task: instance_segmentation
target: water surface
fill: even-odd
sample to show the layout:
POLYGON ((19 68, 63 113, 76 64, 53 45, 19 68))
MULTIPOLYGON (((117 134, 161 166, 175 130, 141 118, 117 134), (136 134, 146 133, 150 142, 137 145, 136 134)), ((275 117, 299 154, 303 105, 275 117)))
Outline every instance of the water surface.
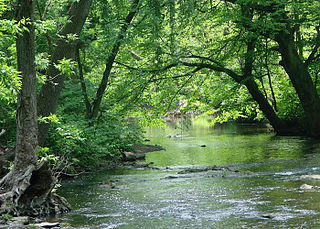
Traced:
POLYGON ((320 174, 320 157, 319 142, 305 138, 293 137, 277 137, 267 129, 255 126, 230 124, 214 128, 210 127, 206 119, 187 124, 182 122, 172 122, 165 128, 151 128, 147 130, 146 138, 150 139, 151 144, 158 144, 165 147, 166 151, 155 152, 147 154, 146 163, 154 162, 153 167, 158 169, 135 169, 125 168, 83 176, 71 181, 65 181, 59 193, 66 197, 72 205, 74 210, 70 213, 61 216, 57 219, 69 224, 71 228, 320 228, 320 180, 302 180, 300 175, 311 174, 320 174), (225 168, 220 170, 212 170, 195 173, 179 174, 178 172, 187 168, 204 168, 210 165, 218 165, 225 168), (309 184, 315 188, 309 190, 304 190, 299 187, 304 184, 309 184))

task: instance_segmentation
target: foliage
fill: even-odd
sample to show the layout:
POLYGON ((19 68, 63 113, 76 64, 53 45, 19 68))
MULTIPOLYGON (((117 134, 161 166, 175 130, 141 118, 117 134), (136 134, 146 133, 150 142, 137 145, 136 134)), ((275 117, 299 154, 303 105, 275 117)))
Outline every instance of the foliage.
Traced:
MULTIPOLYGON (((121 157, 121 152, 129 149, 132 144, 139 142, 142 136, 141 126, 156 125, 164 125, 163 116, 194 114, 214 114, 216 124, 233 120, 242 121, 265 121, 264 114, 245 86, 247 80, 252 79, 272 107, 278 117, 285 120, 304 120, 305 114, 296 90, 281 63, 282 58, 275 37, 279 31, 294 32, 295 45, 301 60, 306 61, 314 51, 314 56, 307 67, 315 87, 320 93, 319 74, 319 1, 253 1, 249 0, 227 1, 205 1, 143 0, 139 1, 137 13, 125 32, 121 30, 133 0, 94 1, 88 18, 80 36, 69 34, 66 39, 79 45, 83 76, 80 86, 80 68, 74 60, 62 58, 57 64, 52 64, 51 56, 59 38, 59 30, 66 22, 70 1, 42 1, 37 1, 35 14, 36 42, 36 64, 38 88, 47 80, 46 72, 51 64, 61 71, 67 78, 56 116, 40 117, 39 120, 52 123, 46 147, 39 151, 39 156, 55 163, 57 156, 66 157, 74 164, 93 165, 102 159, 115 159, 121 157), (86 95, 91 106, 97 97, 97 92, 106 68, 106 62, 117 42, 120 42, 119 50, 111 66, 98 117, 85 120, 87 106, 82 102, 86 95), (226 69, 245 78, 237 81, 224 71, 198 67, 191 64, 206 64, 226 69), (252 57, 252 70, 250 74, 244 75, 246 63, 248 59, 248 44, 253 41, 254 45, 252 57), (140 127, 131 122, 128 117, 132 118, 139 123, 140 127), (82 85, 86 85, 86 91, 81 90, 82 85), (286 13, 286 20, 281 18, 286 13)), ((0 129, 6 129, 6 133, 1 139, 1 144, 14 144, 15 124, 15 106, 17 93, 21 85, 16 67, 15 34, 20 31, 7 0, 0 0, 0 129)))
POLYGON ((70 60, 72 59, 67 59, 63 58, 61 61, 60 59, 58 64, 55 64, 55 66, 61 73, 62 74, 68 77, 70 77, 74 75, 75 75, 75 73, 74 69, 76 64, 75 65, 75 61, 70 60))
POLYGON ((93 124, 91 120, 84 120, 84 108, 82 101, 81 91, 78 84, 74 84, 69 82, 65 85, 68 89, 63 93, 57 114, 58 120, 56 118, 51 126, 51 129, 47 141, 47 145, 49 149, 49 153, 69 158, 69 161, 75 165, 89 166, 93 166, 107 160, 119 160, 122 156, 121 152, 129 150, 132 145, 140 142, 142 137, 142 131, 133 121, 129 121, 126 117, 119 113, 109 112, 106 111, 101 113, 97 121, 93 124))
POLYGON ((1 0, 0 3, 0 130, 4 129, 6 131, 4 135, 0 137, 0 144, 12 145, 15 141, 15 104, 18 91, 21 85, 19 74, 15 66, 16 62, 15 39, 15 34, 20 31, 15 22, 12 18, 7 18, 6 15, 9 11, 8 2, 7 0, 1 0))
MULTIPOLYGON (((279 1, 264 2, 260 0, 257 4, 262 10, 252 10, 253 16, 251 21, 242 15, 244 7, 249 6, 253 1, 238 1, 234 4, 230 3, 202 1, 196 2, 192 1, 174 2, 162 2, 162 9, 154 6, 149 10, 156 9, 161 13, 153 13, 149 19, 147 15, 141 23, 132 29, 144 32, 132 32, 135 36, 129 36, 127 46, 122 55, 117 58, 119 63, 114 71, 118 77, 110 83, 109 101, 121 97, 116 106, 127 108, 127 104, 131 104, 130 109, 138 110, 142 107, 133 105, 140 104, 149 108, 149 114, 165 114, 169 111, 176 113, 215 113, 218 122, 233 120, 263 120, 263 114, 247 90, 224 73, 203 69, 199 70, 178 64, 168 68, 172 64, 182 62, 214 63, 227 68, 236 73, 241 74, 245 63, 247 42, 256 39, 253 66, 253 77, 266 98, 273 106, 280 118, 289 120, 300 119, 304 117, 303 110, 295 89, 291 83, 283 67, 279 64, 281 60, 274 37, 279 30, 286 30, 287 23, 280 20, 281 15, 288 12, 293 27, 297 29, 297 43, 303 58, 307 58, 312 48, 320 41, 316 31, 319 25, 318 16, 315 12, 318 3, 312 4, 306 1, 298 2, 294 1, 286 5, 287 12, 282 10, 283 3, 279 1), (274 4, 279 8, 272 12, 260 13, 274 4), (126 54, 126 50, 133 50, 139 58, 132 58, 126 54), (154 27, 144 28, 144 23, 156 23, 154 27), (186 105, 179 107, 180 101, 185 101, 186 105), (306 12, 313 15, 305 19, 306 12), (155 33, 155 27, 159 27, 155 33), (156 17, 160 14, 161 18, 156 17), (151 43, 150 38, 154 39, 151 43)), ((318 62, 310 65, 312 78, 317 82, 319 70, 315 70, 318 62)), ((144 17, 144 12, 140 12, 140 17, 144 17)))

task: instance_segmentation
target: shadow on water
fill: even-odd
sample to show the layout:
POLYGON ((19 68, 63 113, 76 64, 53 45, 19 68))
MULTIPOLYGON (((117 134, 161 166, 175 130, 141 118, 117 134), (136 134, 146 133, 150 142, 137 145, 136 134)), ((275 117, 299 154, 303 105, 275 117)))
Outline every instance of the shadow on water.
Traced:
POLYGON ((172 123, 165 128, 151 128, 147 130, 147 137, 151 140, 151 144, 158 144, 163 146, 168 150, 146 154, 146 162, 154 162, 154 166, 161 169, 135 169, 123 168, 111 171, 106 171, 81 177, 75 180, 64 182, 59 192, 71 202, 74 209, 71 213, 60 216, 59 220, 68 223, 71 228, 320 228, 320 181, 302 179, 300 175, 320 173, 320 148, 319 142, 309 139, 294 137, 276 137, 265 128, 232 124, 212 129, 205 120, 193 121, 190 126, 182 131, 172 123), (208 165, 220 165, 221 169, 182 174, 178 172, 187 168, 207 168, 208 165), (309 190, 301 188, 303 184, 313 185, 309 190))

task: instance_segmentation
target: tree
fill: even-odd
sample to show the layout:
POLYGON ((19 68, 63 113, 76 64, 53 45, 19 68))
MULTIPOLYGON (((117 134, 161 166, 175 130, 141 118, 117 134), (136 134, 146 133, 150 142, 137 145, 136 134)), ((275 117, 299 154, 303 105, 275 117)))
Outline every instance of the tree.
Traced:
MULTIPOLYGON (((64 84, 66 77, 56 66, 63 59, 67 59, 76 60, 76 48, 78 44, 79 40, 70 40, 69 37, 79 36, 85 22, 89 13, 90 8, 93 0, 81 0, 73 2, 68 12, 68 20, 61 30, 59 32, 58 36, 58 40, 51 57, 50 64, 46 74, 47 78, 45 82, 42 86, 38 98, 38 114, 43 117, 47 117, 55 113, 57 106, 60 94, 64 84)), ((50 126, 50 122, 40 122, 39 125, 39 145, 43 146, 50 126)))
MULTIPOLYGON (((176 3, 175 10, 179 17, 193 17, 187 22, 181 18, 174 28, 175 37, 174 42, 175 52, 171 52, 171 41, 165 34, 161 34, 162 66, 153 66, 154 69, 147 69, 135 68, 141 72, 155 72, 158 67, 158 74, 164 69, 172 71, 166 71, 167 77, 154 77, 150 81, 157 82, 162 79, 175 80, 177 84, 184 86, 205 74, 207 69, 212 70, 221 77, 221 73, 230 77, 237 83, 245 86, 266 117, 279 134, 305 135, 319 138, 319 96, 313 80, 317 74, 311 75, 311 65, 319 61, 319 21, 316 12, 316 6, 306 1, 294 2, 284 1, 240 1, 231 0, 217 2, 215 5, 207 1, 200 2, 188 1, 176 3), (287 107, 271 106, 268 99, 273 98, 273 105, 278 97, 284 97, 290 90, 291 84, 282 85, 289 80, 295 91, 292 95, 293 100, 299 98, 298 102, 304 110, 304 117, 297 112, 280 118, 280 116, 287 107), (276 72, 277 76, 273 80, 274 84, 286 91, 275 91, 271 83, 271 72, 276 72), (267 92, 263 82, 264 76, 268 76, 270 90, 267 92), (268 58, 262 65, 260 60, 265 59, 266 53, 272 53, 273 59, 268 58), (180 70, 186 70, 190 73, 180 75, 176 73, 180 70), (263 50, 261 48, 265 42, 270 42, 269 46, 263 50), (305 17, 306 10, 311 16, 305 17), (192 72, 186 69, 192 68, 192 72)), ((168 22, 163 24, 163 30, 169 34, 168 22)), ((162 14, 167 16, 163 9, 162 14)), ((181 88, 176 92, 182 92, 181 88)), ((292 102, 287 100, 288 105, 292 102)))
MULTIPOLYGON (((295 36, 300 32, 298 30, 302 27, 304 23, 309 23, 303 14, 298 16, 300 8, 306 6, 306 2, 302 1, 301 3, 292 2, 290 6, 288 1, 269 1, 268 4, 263 4, 259 2, 255 3, 245 1, 241 2, 233 1, 228 1, 250 9, 255 11, 259 19, 257 19, 255 23, 242 22, 244 28, 261 36, 265 36, 274 40, 278 45, 277 50, 281 57, 280 65, 283 67, 290 79, 290 80, 298 95, 305 114, 303 129, 306 135, 314 137, 320 137, 319 131, 320 125, 320 119, 319 115, 320 109, 320 99, 309 72, 308 67, 310 63, 319 59, 319 55, 316 55, 319 49, 319 29, 312 40, 316 41, 311 45, 311 51, 306 60, 302 59, 305 58, 297 53, 299 48, 302 53, 303 47, 300 37, 295 36), (260 26, 265 18, 269 18, 270 22, 263 29, 255 27, 259 22, 260 26), (294 13, 289 12, 294 10, 294 13)), ((318 24, 310 25, 314 27, 319 27, 319 22, 314 22, 318 24)))
POLYGON ((17 20, 21 27, 22 32, 17 35, 16 45, 18 69, 21 73, 22 83, 21 89, 18 96, 17 113, 16 155, 13 169, 0 181, 0 214, 9 213, 19 215, 44 215, 52 213, 56 213, 58 209, 62 211, 69 208, 64 199, 52 194, 51 193, 56 181, 46 163, 38 163, 37 156, 37 148, 38 144, 37 135, 38 119, 37 121, 36 92, 35 50, 34 39, 34 0, 19 0, 17 6, 17 20))
POLYGON ((109 80, 113 65, 120 48, 122 42, 126 35, 126 33, 134 17, 138 11, 139 0, 134 0, 129 8, 129 12, 124 21, 119 31, 111 50, 110 54, 108 54, 103 75, 95 96, 94 100, 91 105, 86 91, 86 89, 83 78, 82 68, 80 60, 79 49, 78 52, 78 59, 77 57, 79 67, 80 79, 87 109, 86 114, 86 118, 93 119, 97 117, 101 102, 109 80))

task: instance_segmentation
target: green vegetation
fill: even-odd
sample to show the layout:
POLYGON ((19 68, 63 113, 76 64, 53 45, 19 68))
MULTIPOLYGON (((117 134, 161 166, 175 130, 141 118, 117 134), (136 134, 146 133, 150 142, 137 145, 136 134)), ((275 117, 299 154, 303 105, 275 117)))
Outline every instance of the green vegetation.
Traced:
POLYGON ((99 164, 98 162, 103 162, 122 159, 121 152, 128 151, 132 151, 131 145, 141 143, 142 134, 142 130, 135 122, 131 121, 122 114, 111 111, 101 112, 94 125, 91 120, 84 119, 85 113, 85 108, 82 103, 81 91, 78 85, 67 82, 65 87, 69 89, 64 91, 61 96, 61 103, 57 111, 59 118, 53 115, 51 127, 47 138, 46 145, 49 149, 48 155, 51 152, 56 152, 55 154, 76 165, 78 164, 89 167, 99 164))
MULTIPOLYGON (((140 143, 143 135, 142 129, 144 125, 161 124, 163 115, 214 115, 216 124, 233 120, 244 122, 269 122, 278 134, 289 135, 303 135, 319 138, 320 118, 319 80, 320 34, 319 1, 294 1, 278 0, 266 1, 230 0, 226 1, 122 0, 99 1, 83 0, 73 2, 38 0, 34 1, 35 55, 39 125, 39 156, 49 158, 59 157, 76 166, 94 166, 103 161, 117 160, 121 158, 121 152, 129 150, 132 145, 140 143)), ((15 145, 16 96, 21 86, 21 76, 18 70, 15 37, 25 29, 19 25, 31 23, 29 19, 18 20, 14 17, 16 9, 8 0, 0 0, 0 130, 6 130, 0 141, 1 145, 15 145)), ((182 122, 180 128, 187 128, 182 122)))

